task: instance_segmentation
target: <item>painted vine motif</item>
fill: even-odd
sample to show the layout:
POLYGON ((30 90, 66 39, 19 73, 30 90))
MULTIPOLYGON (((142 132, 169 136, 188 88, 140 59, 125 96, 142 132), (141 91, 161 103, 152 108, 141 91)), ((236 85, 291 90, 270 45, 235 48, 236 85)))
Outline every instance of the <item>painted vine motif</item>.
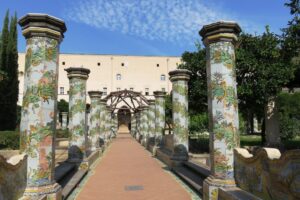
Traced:
POLYGON ((232 43, 230 42, 217 42, 219 43, 214 43, 210 45, 210 56, 211 64, 223 64, 227 69, 231 70, 235 70, 235 58, 234 47, 232 43))
POLYGON ((144 109, 146 110, 142 110, 141 113, 141 123, 140 127, 141 135, 144 135, 142 136, 147 137, 148 133, 148 121, 147 117, 148 109, 144 109))
POLYGON ((36 67, 40 65, 43 61, 54 62, 58 61, 57 60, 58 50, 58 41, 53 39, 41 37, 33 37, 35 38, 31 38, 27 39, 27 48, 25 58, 25 71, 32 67, 36 67))
POLYGON ((213 128, 214 136, 214 140, 219 140, 219 141, 224 139, 225 140, 226 148, 229 150, 233 150, 237 145, 236 137, 237 129, 233 124, 232 122, 225 121, 227 120, 225 118, 221 111, 216 111, 213 121, 214 126, 213 128))
POLYGON ((164 97, 157 97, 155 100, 155 104, 156 108, 155 113, 155 123, 156 135, 159 136, 163 135, 164 130, 165 126, 165 101, 164 97))
POLYGON ((155 104, 152 105, 152 103, 149 107, 148 118, 149 134, 150 138, 151 136, 152 138, 155 133, 155 104))
POLYGON ((175 154, 180 154, 178 155, 186 156, 188 149, 188 98, 187 100, 188 90, 187 81, 183 80, 178 80, 174 82, 173 83, 172 101, 173 107, 173 117, 174 145, 174 150, 175 154))
POLYGON ((100 98, 96 97, 91 97, 90 115, 90 124, 89 135, 91 138, 92 146, 92 150, 94 150, 99 147, 99 141, 98 139, 100 135, 100 98))
POLYGON ((56 121, 54 121, 56 100, 57 77, 58 49, 59 44, 56 40, 44 37, 31 37, 27 42, 25 61, 24 92, 21 116, 20 135, 20 150, 28 155, 27 185, 32 186, 38 186, 52 183, 51 176, 53 165, 53 153, 53 135, 56 121))
POLYGON ((233 149, 238 145, 238 105, 236 88, 235 65, 235 58, 234 47, 232 43, 222 41, 216 43, 210 44, 209 48, 210 70, 211 78, 209 87, 212 99, 212 110, 211 110, 213 117, 213 128, 212 132, 214 133, 213 138, 214 164, 214 175, 219 178, 226 178, 233 179, 233 149))
POLYGON ((72 74, 69 81, 70 82, 69 97, 69 128, 71 133, 69 145, 69 159, 81 159, 85 152, 86 146, 85 148, 86 143, 85 139, 86 125, 85 121, 86 99, 86 79, 82 78, 72 77, 72 74))
POLYGON ((218 104, 220 102, 224 102, 226 108, 230 108, 232 105, 236 111, 237 108, 238 106, 238 103, 236 95, 236 89, 232 86, 228 86, 226 83, 226 81, 223 74, 218 72, 215 72, 213 75, 211 83, 212 97, 217 100, 218 104))
POLYGON ((105 138, 105 110, 106 104, 101 102, 100 105, 100 136, 102 139, 103 141, 105 138))
MULTIPOLYGON (((230 164, 230 159, 219 150, 217 149, 215 149, 214 152, 214 163, 215 173, 216 177, 221 178, 225 178, 231 175, 231 171, 233 170, 232 164, 230 164)), ((233 178, 232 176, 231 178, 233 178)))

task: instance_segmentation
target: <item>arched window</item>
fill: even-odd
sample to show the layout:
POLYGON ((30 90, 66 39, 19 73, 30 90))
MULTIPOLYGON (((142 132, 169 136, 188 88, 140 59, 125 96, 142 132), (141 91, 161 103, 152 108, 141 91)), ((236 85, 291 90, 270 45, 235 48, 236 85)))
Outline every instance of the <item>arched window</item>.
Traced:
POLYGON ((164 74, 162 74, 160 78, 161 81, 165 81, 165 77, 166 78, 164 74))
POLYGON ((116 76, 116 80, 121 80, 121 74, 117 74, 116 76))

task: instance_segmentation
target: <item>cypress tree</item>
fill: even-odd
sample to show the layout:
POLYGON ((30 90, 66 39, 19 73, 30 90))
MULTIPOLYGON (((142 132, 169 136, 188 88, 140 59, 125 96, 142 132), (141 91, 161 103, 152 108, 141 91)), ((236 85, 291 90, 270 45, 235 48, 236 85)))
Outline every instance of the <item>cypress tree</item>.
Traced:
POLYGON ((1 39, 1 44, 0 61, 0 68, 2 71, 6 71, 5 69, 7 61, 6 62, 7 53, 7 49, 9 33, 9 11, 7 11, 5 17, 2 30, 1 39))
POLYGON ((18 89, 18 83, 19 85, 18 76, 18 61, 17 40, 17 17, 15 13, 15 16, 11 18, 9 34, 7 48, 6 69, 7 79, 5 80, 7 88, 6 86, 4 89, 7 102, 7 106, 5 107, 6 111, 6 124, 5 129, 8 130, 13 130, 16 128, 17 114, 18 89))
POLYGON ((1 36, 0 61, 0 69, 4 74, 4 79, 0 83, 0 130, 15 130, 16 126, 17 116, 18 86, 18 62, 17 39, 17 18, 16 13, 11 19, 9 24, 9 11, 7 11, 4 21, 1 36))
POLYGON ((5 89, 7 86, 7 80, 8 78, 6 73, 7 69, 7 49, 9 33, 9 11, 7 11, 5 16, 2 30, 1 41, 0 63, 0 69, 4 74, 5 75, 3 80, 0 83, 0 126, 0 130, 6 130, 6 121, 7 123, 6 116, 6 107, 8 106, 7 103, 5 92, 6 92, 5 89))

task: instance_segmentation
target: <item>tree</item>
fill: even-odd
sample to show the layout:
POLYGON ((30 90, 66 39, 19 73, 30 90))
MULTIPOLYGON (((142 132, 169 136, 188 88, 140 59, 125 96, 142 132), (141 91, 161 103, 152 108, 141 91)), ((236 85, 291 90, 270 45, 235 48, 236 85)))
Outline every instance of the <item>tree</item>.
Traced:
POLYGON ((178 68, 187 69, 191 71, 192 72, 191 77, 188 83, 188 88, 189 94, 188 92, 189 108, 189 114, 192 115, 200 113, 207 112, 207 87, 206 68, 205 49, 201 48, 200 44, 196 42, 196 46, 198 51, 194 52, 184 52, 182 56, 182 64, 180 64, 178 68))
MULTIPOLYGON (((266 30, 263 34, 258 36, 244 33, 239 37, 239 47, 236 53, 236 62, 238 90, 239 108, 240 112, 247 118, 251 118, 255 115, 260 118, 265 119, 270 119, 270 113, 266 113, 268 104, 276 102, 276 98, 283 86, 287 84, 294 76, 295 66, 287 62, 283 55, 282 48, 282 39, 270 31, 267 25, 266 30)), ((205 50, 198 47, 198 52, 185 52, 182 56, 183 64, 178 67, 188 69, 192 72, 191 80, 189 82, 189 102, 190 114, 191 116, 207 112, 207 86, 205 50)), ((267 133, 270 129, 270 120, 266 120, 267 133)))
POLYGON ((253 90, 258 86, 256 70, 259 67, 257 61, 258 50, 259 40, 260 40, 259 36, 254 36, 250 34, 242 33, 239 38, 239 46, 236 51, 236 66, 237 64, 236 70, 238 87, 237 88, 238 92, 239 106, 239 111, 243 119, 247 119, 247 133, 253 133, 254 131, 253 120, 255 114, 260 120, 263 116, 263 104, 260 93, 259 95, 253 90))
POLYGON ((0 60, 0 70, 4 72, 6 71, 5 69, 7 65, 6 56, 7 58, 7 49, 9 33, 9 11, 7 11, 5 16, 2 30, 1 37, 0 60))
POLYGON ((282 53, 285 60, 290 63, 295 65, 297 67, 294 79, 291 80, 287 85, 291 90, 295 87, 300 87, 300 66, 299 68, 300 60, 300 20, 299 16, 300 12, 300 1, 298 0, 289 0, 289 3, 285 3, 285 7, 286 6, 290 8, 290 14, 292 15, 292 19, 288 22, 288 26, 287 27, 282 29, 282 36, 283 40, 282 47, 282 53))
POLYGON ((61 112, 68 112, 69 108, 69 103, 63 99, 62 99, 58 102, 57 107, 58 111, 61 112))
POLYGON ((270 32, 268 25, 265 32, 260 36, 254 36, 247 34, 243 34, 240 38, 240 46, 237 52, 237 69, 238 91, 238 97, 240 101, 241 108, 245 108, 246 112, 253 111, 258 115, 262 115, 265 125, 262 131, 263 137, 265 132, 269 138, 274 139, 274 141, 268 141, 267 146, 276 146, 280 144, 279 133, 279 123, 277 117, 277 112, 276 99, 282 88, 284 86, 293 78, 295 70, 295 66, 289 63, 284 57, 281 45, 282 41, 278 36, 270 32))
POLYGON ((5 78, 1 81, 0 86, 0 91, 1 95, 0 100, 1 105, 0 108, 0 130, 15 130, 17 123, 17 105, 19 89, 18 88, 19 81, 18 80, 18 62, 17 39, 17 18, 16 13, 11 19, 9 24, 9 12, 7 11, 4 21, 4 24, 2 32, 1 42, 0 65, 0 69, 5 74, 5 78))
POLYGON ((16 126, 17 120, 17 106, 19 89, 18 70, 18 60, 17 39, 17 17, 15 13, 15 16, 11 18, 9 37, 7 48, 7 59, 6 57, 7 63, 6 71, 8 78, 6 84, 7 84, 6 91, 6 99, 9 99, 9 105, 7 108, 7 119, 11 122, 7 125, 7 129, 13 130, 16 126))
POLYGON ((64 112, 68 112, 69 110, 69 103, 63 99, 62 98, 59 102, 58 100, 57 107, 59 115, 59 122, 62 122, 62 115, 59 113, 64 112))

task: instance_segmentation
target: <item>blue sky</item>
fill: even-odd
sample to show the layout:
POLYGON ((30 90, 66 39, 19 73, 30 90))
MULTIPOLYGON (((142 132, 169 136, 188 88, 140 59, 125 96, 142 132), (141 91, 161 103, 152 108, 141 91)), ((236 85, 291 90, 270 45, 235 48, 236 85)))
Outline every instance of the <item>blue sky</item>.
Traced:
MULTIPOLYGON (((0 28, 3 23, 3 18, 7 9, 12 13, 16 11, 19 18, 27 13, 46 13, 63 19, 66 23, 68 31, 65 34, 65 38, 61 45, 61 52, 68 53, 122 54, 131 55, 158 55, 179 56, 185 51, 194 51, 195 47, 194 43, 201 40, 198 32, 203 25, 220 20, 232 20, 237 21, 245 32, 254 33, 263 33, 265 25, 270 25, 271 31, 276 33, 280 33, 280 29, 286 26, 287 22, 291 17, 288 9, 284 5, 284 0, 182 0, 0 0, 0 28)), ((25 47, 25 40, 21 33, 19 27, 19 51, 24 53, 25 47)))

